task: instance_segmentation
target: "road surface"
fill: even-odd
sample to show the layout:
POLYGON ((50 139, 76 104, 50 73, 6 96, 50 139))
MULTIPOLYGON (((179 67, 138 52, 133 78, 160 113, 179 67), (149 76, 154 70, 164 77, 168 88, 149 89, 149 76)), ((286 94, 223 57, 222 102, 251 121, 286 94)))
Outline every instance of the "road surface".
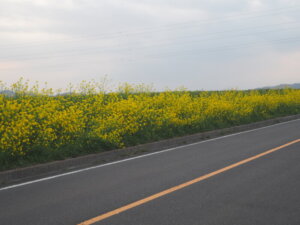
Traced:
POLYGON ((112 225, 154 225, 158 224, 167 225, 231 225, 235 224, 244 225, 300 225, 300 119, 284 123, 214 139, 190 145, 111 164, 49 179, 0 189, 0 225, 74 225, 81 224, 112 225))

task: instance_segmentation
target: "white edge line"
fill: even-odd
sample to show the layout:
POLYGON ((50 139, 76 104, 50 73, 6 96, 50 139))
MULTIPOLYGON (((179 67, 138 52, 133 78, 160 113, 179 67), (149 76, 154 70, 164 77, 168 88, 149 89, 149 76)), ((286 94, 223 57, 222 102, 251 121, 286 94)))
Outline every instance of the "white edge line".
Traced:
POLYGON ((61 177, 86 171, 111 165, 133 160, 150 156, 167 152, 175 150, 182 148, 199 144, 213 141, 225 138, 255 131, 267 128, 284 124, 299 120, 300 120, 300 119, 294 119, 296 120, 292 120, 275 124, 262 127, 244 131, 227 135, 214 138, 197 142, 185 145, 183 145, 163 150, 138 156, 108 163, 103 164, 86 168, 73 171, 56 175, 30 181, 14 185, 9 186, 2 188, 0 188, 0 192, 1 191, 31 184, 48 180, 54 179, 60 177, 61 177))

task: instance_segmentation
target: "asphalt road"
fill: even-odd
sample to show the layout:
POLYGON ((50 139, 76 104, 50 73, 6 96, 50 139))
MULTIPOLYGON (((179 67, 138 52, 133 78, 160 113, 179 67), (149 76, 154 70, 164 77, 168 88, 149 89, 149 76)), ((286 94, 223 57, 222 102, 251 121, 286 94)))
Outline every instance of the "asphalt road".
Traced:
MULTIPOLYGON (((207 174, 214 172, 240 161, 293 141, 300 139, 300 119, 248 132, 241 133, 196 144, 109 165, 47 180, 7 189, 0 189, 0 225, 48 225, 53 224, 76 225, 95 217, 127 205, 207 174)), ((188 186, 139 205, 100 221, 91 224, 104 225, 153 225, 157 224, 168 225, 245 225, 300 225, 300 142, 282 148, 267 155, 258 158, 194 183, 188 186)))

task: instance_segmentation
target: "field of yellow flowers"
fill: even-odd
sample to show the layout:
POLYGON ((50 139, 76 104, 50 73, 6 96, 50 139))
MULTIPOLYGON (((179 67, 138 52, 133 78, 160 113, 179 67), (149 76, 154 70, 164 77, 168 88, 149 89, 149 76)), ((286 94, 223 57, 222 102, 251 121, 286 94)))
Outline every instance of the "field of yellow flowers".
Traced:
POLYGON ((42 162, 71 157, 89 153, 124 147, 166 138, 253 122, 275 117, 300 113, 300 90, 293 90, 289 89, 279 90, 228 91, 212 92, 169 91, 159 92, 150 92, 142 88, 125 85, 120 91, 106 93, 97 91, 89 84, 79 91, 68 94, 54 94, 51 89, 38 90, 38 88, 28 89, 28 86, 19 83, 11 87, 15 94, 11 96, 0 94, 0 170, 42 162))

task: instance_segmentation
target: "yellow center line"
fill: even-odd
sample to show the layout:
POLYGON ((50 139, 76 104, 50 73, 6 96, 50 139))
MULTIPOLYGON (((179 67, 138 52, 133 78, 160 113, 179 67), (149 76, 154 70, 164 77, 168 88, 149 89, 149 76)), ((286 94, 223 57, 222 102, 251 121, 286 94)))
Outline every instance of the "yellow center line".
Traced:
POLYGON ((296 140, 292 141, 285 144, 269 150, 251 157, 230 165, 223 168, 207 174, 194 179, 189 181, 173 187, 152 195, 124 206, 121 207, 106 213, 100 215, 85 221, 77 225, 90 225, 108 218, 120 213, 141 205, 158 198, 176 191, 209 178, 216 175, 224 172, 259 158, 274 152, 291 145, 300 142, 300 138, 296 140))

